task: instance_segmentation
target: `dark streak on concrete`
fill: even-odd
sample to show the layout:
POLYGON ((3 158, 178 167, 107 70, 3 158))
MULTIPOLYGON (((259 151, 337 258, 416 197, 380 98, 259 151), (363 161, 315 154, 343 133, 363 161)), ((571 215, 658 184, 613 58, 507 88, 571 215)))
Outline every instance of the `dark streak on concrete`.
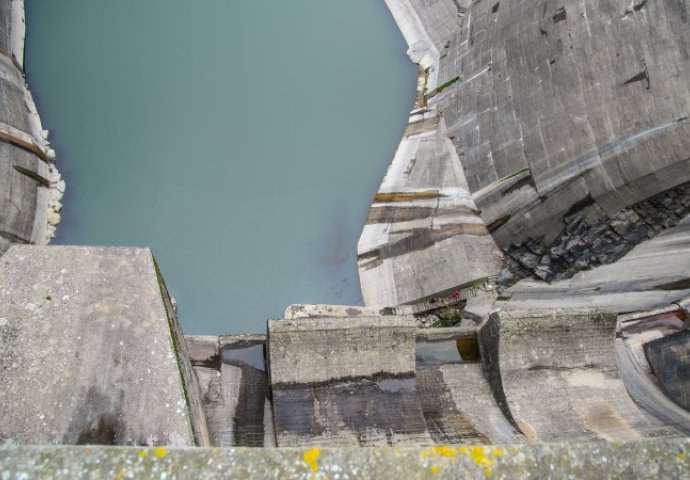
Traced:
POLYGON ((44 177, 30 170, 20 166, 14 164, 13 168, 18 172, 36 181, 41 185, 48 188, 51 186, 50 181, 44 177))
POLYGON ((442 373, 435 367, 434 369, 417 371, 417 386, 425 421, 429 432, 434 442, 441 444, 458 444, 462 443, 481 444, 491 443, 487 437, 475 429, 471 421, 458 410, 451 393, 444 381, 442 373))
POLYGON ((470 208, 460 207, 445 209, 441 209, 433 207, 411 207, 389 206, 381 206, 377 207, 372 207, 369 212, 366 222, 367 225, 373 224, 396 223, 406 222, 423 219, 457 215, 462 214, 475 214, 478 212, 470 208))
POLYGON ((496 315, 491 315, 487 321, 479 330, 477 335, 479 342, 479 347, 481 354, 484 374, 488 382, 493 395, 502 413, 516 431, 521 432, 510 411, 503 387, 499 361, 500 322, 496 315))
POLYGON ((19 243, 26 244, 30 243, 30 241, 10 232, 4 231, 0 231, 0 236, 1 236, 9 240, 14 243, 19 243))
POLYGON ((668 396, 686 410, 690 410, 690 330, 686 329, 671 335, 654 340, 644 345, 645 354, 654 373, 668 396))
POLYGON ((246 366, 242 366, 242 379, 238 396, 238 400, 233 421, 235 442, 235 446, 258 447, 263 447, 265 431, 264 424, 264 408, 267 395, 267 377, 264 371, 246 366))
POLYGON ((668 290, 666 291, 675 290, 681 290, 690 289, 690 278, 685 278, 680 280, 659 285, 653 287, 658 290, 668 290))
POLYGON ((358 255, 358 260, 361 261, 370 259, 383 260, 392 258, 412 252, 424 250, 431 247, 435 244, 447 239, 462 235, 472 235, 477 236, 488 235, 489 231, 483 225, 475 224, 460 224, 458 225, 445 225, 437 229, 418 228, 409 231, 410 235, 402 239, 384 246, 380 248, 358 255))
MULTIPOLYGON (((120 445, 128 443, 124 433, 123 414, 120 407, 124 396, 124 391, 114 392, 102 392, 92 385, 88 390, 78 417, 73 417, 62 441, 63 444, 92 445, 120 445)), ((135 439, 135 444, 142 445, 141 439, 135 439)))

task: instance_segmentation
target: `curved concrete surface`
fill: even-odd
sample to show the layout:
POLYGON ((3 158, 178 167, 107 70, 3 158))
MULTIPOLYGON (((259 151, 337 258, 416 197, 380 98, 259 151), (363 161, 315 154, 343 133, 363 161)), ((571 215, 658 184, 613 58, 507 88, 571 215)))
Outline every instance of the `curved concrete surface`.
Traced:
POLYGON ((532 441, 556 441, 593 439, 620 440, 667 435, 682 435, 680 431, 641 410, 631 399, 618 373, 614 341, 616 325, 616 313, 594 310, 542 310, 529 312, 514 311, 494 313, 482 329, 484 334, 480 336, 485 367, 494 373, 492 387, 502 396, 516 426, 532 441))
POLYGON ((54 154, 47 141, 47 132, 43 130, 32 97, 26 86, 22 69, 24 45, 24 5, 22 0, 0 0, 0 213, 0 255, 6 251, 12 243, 47 243, 54 234, 55 227, 60 220, 59 212, 61 208, 59 201, 65 186, 54 164, 54 154))

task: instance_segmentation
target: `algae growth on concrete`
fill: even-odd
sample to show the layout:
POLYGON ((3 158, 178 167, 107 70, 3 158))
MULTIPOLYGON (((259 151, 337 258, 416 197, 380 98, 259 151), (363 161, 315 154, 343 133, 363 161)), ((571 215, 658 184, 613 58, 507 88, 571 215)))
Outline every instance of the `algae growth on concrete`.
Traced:
POLYGON ((56 244, 150 245, 179 307, 184 333, 263 332, 265 318, 278 316, 293 302, 362 304, 355 257, 357 240, 371 199, 400 138, 412 100, 416 67, 404 56, 407 47, 383 2, 349 1, 347 9, 335 0, 304 0, 297 3, 259 2, 106 1, 27 2, 27 74, 68 183, 56 244))

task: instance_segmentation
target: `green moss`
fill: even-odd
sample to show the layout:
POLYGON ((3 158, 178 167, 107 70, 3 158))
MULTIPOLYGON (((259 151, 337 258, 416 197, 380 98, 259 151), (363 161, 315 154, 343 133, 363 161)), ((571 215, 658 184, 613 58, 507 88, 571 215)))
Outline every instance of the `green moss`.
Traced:
POLYGON ((457 76, 452 79, 448 81, 436 88, 436 93, 440 93, 447 88, 452 85, 460 79, 460 78, 461 77, 457 76))

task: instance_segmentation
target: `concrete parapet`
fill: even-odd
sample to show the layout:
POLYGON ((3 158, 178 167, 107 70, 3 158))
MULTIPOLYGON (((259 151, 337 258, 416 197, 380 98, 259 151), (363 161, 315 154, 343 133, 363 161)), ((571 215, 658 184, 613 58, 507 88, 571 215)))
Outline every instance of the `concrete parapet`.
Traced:
POLYGON ((360 317, 356 318, 314 318, 295 320, 268 320, 268 338, 271 384, 311 383, 326 382, 335 379, 365 377, 383 373, 391 375, 404 375, 414 372, 415 364, 414 353, 415 325, 412 317, 360 317))
POLYGON ((589 439, 625 440, 642 437, 681 434, 676 429, 645 413, 631 400, 618 374, 614 341, 616 314, 599 310, 497 311, 481 329, 479 336, 485 370, 497 400, 510 420, 532 441, 551 441, 589 439))
POLYGON ((427 479, 433 476, 451 479, 496 479, 575 478, 584 480, 627 479, 685 479, 690 468, 690 439, 655 439, 622 443, 590 442, 529 445, 415 447, 404 447, 372 449, 346 448, 319 448, 309 449, 289 448, 267 449, 230 448, 226 449, 165 449, 122 447, 20 447, 0 448, 0 474, 9 478, 49 478, 57 480, 98 480, 109 478, 226 479, 269 478, 294 479, 323 478, 364 478, 427 479))
POLYGON ((186 373, 184 363, 188 361, 177 345, 179 332, 175 319, 166 310, 163 287, 159 281, 150 249, 134 248, 12 246, 0 261, 0 417, 0 440, 24 443, 179 445, 204 444, 204 420, 192 406, 197 385, 186 373))

